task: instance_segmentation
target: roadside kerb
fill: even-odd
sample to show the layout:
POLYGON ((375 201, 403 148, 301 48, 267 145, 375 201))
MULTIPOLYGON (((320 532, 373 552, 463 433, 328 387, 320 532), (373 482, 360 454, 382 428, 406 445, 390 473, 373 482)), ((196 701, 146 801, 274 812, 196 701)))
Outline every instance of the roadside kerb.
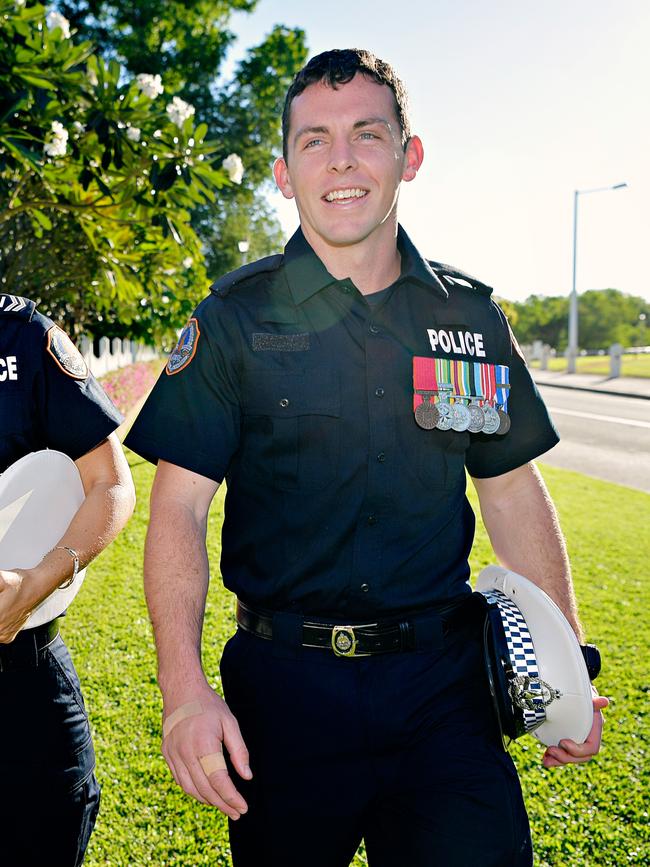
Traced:
POLYGON ((562 372, 556 373, 531 369, 531 374, 537 385, 599 393, 611 396, 617 396, 650 400, 650 379, 636 377, 604 378, 596 375, 580 374, 569 374, 562 372))

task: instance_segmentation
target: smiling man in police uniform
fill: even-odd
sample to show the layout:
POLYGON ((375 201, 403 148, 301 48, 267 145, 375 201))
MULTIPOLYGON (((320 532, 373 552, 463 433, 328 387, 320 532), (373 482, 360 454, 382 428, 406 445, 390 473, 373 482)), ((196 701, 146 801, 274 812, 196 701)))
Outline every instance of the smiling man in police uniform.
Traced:
MULTIPOLYGON (((163 705, 163 750, 177 783, 198 800, 215 805, 230 817, 234 865, 345 867, 363 837, 371 867, 528 866, 532 858, 529 830, 516 772, 500 744, 484 679, 480 624, 468 584, 474 517, 465 496, 465 467, 473 478, 495 554, 502 563, 532 579, 554 597, 580 636, 566 553, 553 508, 532 460, 558 442, 554 429, 490 288, 453 268, 425 260, 396 221, 399 186, 414 179, 423 159, 423 143, 410 132, 404 87, 389 66, 366 51, 348 50, 320 54, 299 73, 288 93, 283 120, 284 154, 273 169, 281 193, 296 200, 301 225, 282 254, 251 264, 217 281, 194 313, 127 442, 157 464, 146 553, 145 586, 156 637, 163 705), (199 657, 208 574, 205 539, 208 506, 223 479, 227 486, 221 567, 226 586, 236 594, 239 630, 226 646, 221 666, 225 700, 211 688, 199 657)), ((564 743, 545 752, 545 766, 585 761, 599 749, 603 700, 595 701, 594 728, 585 744, 564 743)))
MULTIPOLYGON (((45 449, 60 450, 76 462, 86 496, 58 544, 32 569, 13 569, 14 563, 0 563, 0 813, 1 819, 0 862, 8 867, 78 867, 82 862, 99 807, 99 787, 94 775, 95 758, 89 724, 76 671, 60 633, 61 617, 31 628, 27 622, 37 606, 63 583, 74 581, 78 572, 109 544, 130 517, 134 504, 134 489, 129 469, 115 431, 122 418, 87 368, 85 361, 65 332, 35 309, 34 302, 19 296, 0 294, 0 473, 28 454, 45 449)), ((0 524, 10 534, 11 523, 0 514, 0 524)), ((34 539, 38 540, 39 526, 33 526, 34 539)))

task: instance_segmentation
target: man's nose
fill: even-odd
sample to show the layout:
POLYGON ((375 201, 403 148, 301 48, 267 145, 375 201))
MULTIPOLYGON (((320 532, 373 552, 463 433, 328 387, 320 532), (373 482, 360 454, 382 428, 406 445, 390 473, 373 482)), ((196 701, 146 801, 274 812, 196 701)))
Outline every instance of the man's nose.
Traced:
POLYGON ((330 150, 328 165, 329 170, 339 173, 343 173, 357 166, 357 162, 352 145, 347 139, 340 139, 332 142, 330 150))

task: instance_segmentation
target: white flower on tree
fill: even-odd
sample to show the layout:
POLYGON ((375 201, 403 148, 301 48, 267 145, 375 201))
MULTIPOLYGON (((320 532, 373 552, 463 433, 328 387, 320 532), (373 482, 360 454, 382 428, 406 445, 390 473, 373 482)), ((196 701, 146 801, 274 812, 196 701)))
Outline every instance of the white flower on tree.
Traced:
POLYGON ((232 153, 225 158, 222 162, 222 167, 227 173, 231 181, 236 184, 241 184, 244 173, 244 165, 239 155, 232 153))
POLYGON ((62 14, 55 10, 51 10, 46 17, 46 23, 49 30, 55 30, 56 28, 60 28, 65 39, 70 38, 70 24, 67 18, 65 18, 62 14))
POLYGON ((53 136, 51 141, 45 143, 44 148, 44 155, 51 157, 65 156, 66 152, 69 133, 59 121, 52 121, 52 130, 53 136))
POLYGON ((136 127, 128 127, 126 132, 127 138, 131 141, 136 142, 140 141, 141 134, 141 130, 136 127))
POLYGON ((154 75, 142 73, 136 76, 136 81, 139 88, 148 98, 153 99, 164 92, 164 88, 162 84, 161 76, 158 74, 154 75))
POLYGON ((180 128, 188 118, 192 117, 195 113, 195 108, 176 95, 172 100, 170 104, 167 105, 166 110, 172 122, 173 123, 180 128))
POLYGON ((193 258, 191 256, 187 256, 182 260, 182 264, 184 268, 188 269, 192 266, 193 262, 193 258))

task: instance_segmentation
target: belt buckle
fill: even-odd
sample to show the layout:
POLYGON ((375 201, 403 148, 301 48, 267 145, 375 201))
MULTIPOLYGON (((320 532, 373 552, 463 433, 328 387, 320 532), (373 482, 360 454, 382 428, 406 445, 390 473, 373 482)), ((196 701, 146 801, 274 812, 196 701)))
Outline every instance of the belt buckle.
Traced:
POLYGON ((331 646, 336 656, 343 657, 354 657, 356 654, 357 640, 353 626, 333 626, 331 636, 331 646))

